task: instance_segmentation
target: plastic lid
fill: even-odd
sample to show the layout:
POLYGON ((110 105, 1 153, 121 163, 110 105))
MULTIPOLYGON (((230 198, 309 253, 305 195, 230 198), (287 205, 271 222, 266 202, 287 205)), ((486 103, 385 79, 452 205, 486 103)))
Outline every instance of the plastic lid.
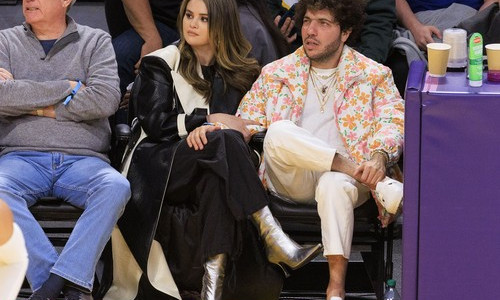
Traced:
POLYGON ((396 281, 393 279, 388 279, 387 281, 387 285, 390 287, 395 287, 396 285, 396 281))

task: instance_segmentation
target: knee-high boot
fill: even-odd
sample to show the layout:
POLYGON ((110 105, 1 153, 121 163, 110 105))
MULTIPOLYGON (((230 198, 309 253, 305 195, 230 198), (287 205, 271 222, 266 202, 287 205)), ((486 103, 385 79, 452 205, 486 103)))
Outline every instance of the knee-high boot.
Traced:
POLYGON ((204 265, 205 272, 202 281, 201 300, 222 300, 222 293, 225 274, 225 268, 226 264, 227 256, 226 254, 219 254, 209 258, 204 265))
POLYGON ((294 270, 301 267, 317 256, 320 251, 322 251, 322 245, 320 244, 304 247, 300 246, 287 235, 283 231, 281 227, 274 218, 268 206, 265 206, 264 208, 252 214, 253 219, 265 244, 267 256, 269 262, 279 265, 288 276, 288 273, 284 266, 285 265, 294 270))

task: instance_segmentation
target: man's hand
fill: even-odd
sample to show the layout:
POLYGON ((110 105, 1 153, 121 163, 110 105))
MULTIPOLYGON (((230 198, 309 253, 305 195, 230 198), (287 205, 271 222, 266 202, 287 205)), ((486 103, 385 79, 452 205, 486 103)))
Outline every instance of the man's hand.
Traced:
POLYGON ((3 68, 0 68, 0 80, 12 80, 14 79, 12 74, 10 72, 3 68))
POLYGON ((367 186, 374 191, 378 182, 385 178, 386 174, 386 165, 387 161, 383 154, 379 153, 375 153, 371 160, 364 162, 359 166, 356 169, 354 173, 354 178, 367 186))
POLYGON ((205 145, 209 142, 208 141, 206 137, 206 133, 216 131, 221 129, 221 127, 217 126, 208 125, 204 125, 194 129, 194 130, 190 132, 186 140, 188 145, 190 148, 194 148, 194 150, 203 150, 205 145))
POLYGON ((440 31, 437 27, 428 25, 423 25, 422 23, 418 23, 413 26, 410 30, 414 37, 416 43, 420 49, 425 51, 426 49, 426 44, 434 42, 433 35, 435 35, 440 39, 442 39, 442 35, 440 31))
POLYGON ((158 32, 155 33, 152 33, 152 36, 146 40, 142 46, 141 50, 141 54, 139 59, 137 63, 134 66, 136 75, 138 71, 142 58, 146 55, 163 47, 163 43, 161 38, 158 32))
POLYGON ((131 92, 129 91, 127 91, 124 95, 119 105, 119 109, 127 109, 129 105, 130 98, 131 92))
MULTIPOLYGON (((291 32, 295 25, 295 21, 293 20, 289 17, 287 17, 284 22, 281 28, 279 28, 280 31, 282 35, 283 35, 287 42, 289 44, 293 43, 297 38, 297 33, 296 33, 291 36, 289 36, 291 32)), ((282 17, 283 16, 277 15, 274 20, 274 24, 278 27, 279 27, 279 23, 282 17)))
POLYGON ((43 117, 47 117, 55 119, 56 118, 55 109, 53 105, 51 105, 49 106, 35 110, 30 112, 31 115, 43 117))
POLYGON ((233 115, 225 114, 221 113, 212 114, 207 116, 207 121, 212 123, 219 122, 227 126, 231 129, 236 130, 243 134, 244 140, 248 143, 251 137, 251 133, 247 126, 248 125, 260 125, 260 123, 255 121, 240 118, 233 115))

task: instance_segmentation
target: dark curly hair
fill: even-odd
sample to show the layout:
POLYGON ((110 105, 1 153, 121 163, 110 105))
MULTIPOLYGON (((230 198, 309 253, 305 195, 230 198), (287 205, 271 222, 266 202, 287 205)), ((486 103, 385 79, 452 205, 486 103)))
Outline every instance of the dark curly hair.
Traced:
POLYGON ((349 43, 357 39, 359 33, 364 22, 365 16, 365 12, 366 0, 299 0, 296 7, 295 21, 300 29, 302 27, 303 19, 308 9, 315 11, 324 9, 328 9, 332 14, 335 21, 339 24, 341 31, 345 31, 352 30, 352 31, 346 43, 349 43))

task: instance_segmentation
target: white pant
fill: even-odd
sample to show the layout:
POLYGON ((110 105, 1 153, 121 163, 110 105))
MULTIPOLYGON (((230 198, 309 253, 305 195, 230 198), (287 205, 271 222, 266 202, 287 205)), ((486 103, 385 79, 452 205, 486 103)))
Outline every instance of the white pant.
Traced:
POLYGON ((324 255, 341 255, 348 259, 350 254, 352 240, 354 217, 353 210, 369 198, 369 189, 361 184, 351 177, 343 173, 330 171, 332 162, 336 151, 325 142, 315 137, 308 131, 287 120, 274 122, 268 129, 264 142, 264 160, 266 168, 266 178, 270 189, 296 202, 303 203, 318 203, 318 212, 321 219, 322 239, 324 250, 324 255))

